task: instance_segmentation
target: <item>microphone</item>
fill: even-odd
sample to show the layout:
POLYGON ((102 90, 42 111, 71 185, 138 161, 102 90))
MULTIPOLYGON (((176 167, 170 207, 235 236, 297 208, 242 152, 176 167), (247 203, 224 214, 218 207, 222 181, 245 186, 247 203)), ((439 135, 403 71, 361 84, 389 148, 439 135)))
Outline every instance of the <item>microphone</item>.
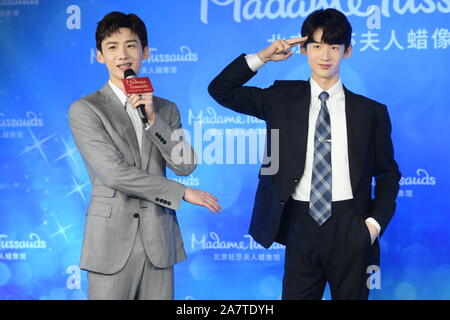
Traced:
MULTIPOLYGON (((145 110, 145 106, 144 104, 140 104, 136 109, 140 118, 142 123, 144 124, 148 123, 147 114, 146 116, 145 110)), ((128 69, 124 71, 124 78, 127 79, 137 78, 136 74, 133 69, 128 69)))

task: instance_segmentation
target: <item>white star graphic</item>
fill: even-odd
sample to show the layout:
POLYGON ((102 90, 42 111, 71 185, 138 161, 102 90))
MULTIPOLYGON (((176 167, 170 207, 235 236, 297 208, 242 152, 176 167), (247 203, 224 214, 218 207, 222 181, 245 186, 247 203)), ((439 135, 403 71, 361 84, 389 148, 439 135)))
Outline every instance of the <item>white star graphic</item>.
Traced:
POLYGON ((74 156, 76 154, 77 150, 77 148, 76 147, 72 148, 68 145, 63 136, 61 136, 61 138, 65 147, 65 153, 61 155, 61 156, 54 160, 54 162, 58 161, 64 158, 68 158, 75 166, 76 168, 80 168, 78 166, 78 164, 74 156))
POLYGON ((89 182, 87 182, 81 185, 79 184, 78 183, 74 177, 72 175, 72 179, 74 184, 74 189, 73 189, 65 195, 70 195, 76 192, 80 194, 80 195, 84 201, 85 203, 86 201, 86 199, 83 192, 83 188, 88 185, 89 185, 89 182))
POLYGON ((69 243, 69 241, 65 232, 75 224, 71 224, 67 226, 63 227, 55 216, 53 214, 53 217, 58 227, 57 231, 50 236, 52 238, 58 235, 62 235, 66 242, 69 243))
POLYGON ((47 165, 48 165, 48 161, 46 156, 42 148, 43 144, 55 136, 55 134, 53 134, 45 138, 40 140, 36 139, 36 138, 30 128, 28 128, 28 129, 33 140, 33 144, 30 146, 26 146, 26 148, 17 156, 21 156, 29 152, 34 149, 37 149, 47 165))

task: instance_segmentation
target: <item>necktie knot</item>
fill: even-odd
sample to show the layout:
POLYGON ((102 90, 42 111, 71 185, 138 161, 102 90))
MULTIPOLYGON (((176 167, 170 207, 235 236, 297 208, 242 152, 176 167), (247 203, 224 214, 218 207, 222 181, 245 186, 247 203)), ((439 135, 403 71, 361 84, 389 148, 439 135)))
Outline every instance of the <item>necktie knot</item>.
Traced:
POLYGON ((320 93, 319 98, 322 103, 323 103, 329 98, 329 94, 325 91, 324 91, 320 93))

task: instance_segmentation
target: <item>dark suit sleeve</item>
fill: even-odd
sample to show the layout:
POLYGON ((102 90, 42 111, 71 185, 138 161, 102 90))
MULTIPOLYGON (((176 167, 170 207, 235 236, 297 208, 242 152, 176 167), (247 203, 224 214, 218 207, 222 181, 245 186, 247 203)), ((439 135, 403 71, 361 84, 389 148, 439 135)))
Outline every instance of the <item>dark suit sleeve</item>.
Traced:
POLYGON ((257 73, 251 70, 248 65, 243 53, 231 63, 209 84, 208 89, 209 94, 221 105, 237 112, 253 116, 263 120, 268 120, 270 111, 270 102, 273 95, 273 87, 265 89, 243 85, 257 73))
POLYGON ((371 215, 381 226, 381 231, 380 236, 383 234, 395 211, 396 207, 396 199, 399 189, 399 182, 401 175, 397 164, 394 158, 394 150, 391 135, 391 123, 386 106, 378 107, 378 122, 375 131, 375 163, 373 175, 375 179, 374 199, 372 200, 371 215))

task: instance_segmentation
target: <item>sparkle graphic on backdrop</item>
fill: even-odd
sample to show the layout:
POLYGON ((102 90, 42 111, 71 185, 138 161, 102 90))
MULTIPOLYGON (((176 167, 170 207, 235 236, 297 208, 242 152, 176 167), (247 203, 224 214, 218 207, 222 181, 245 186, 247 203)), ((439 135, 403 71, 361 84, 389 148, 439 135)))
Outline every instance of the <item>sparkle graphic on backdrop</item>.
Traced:
POLYGON ((44 143, 53 138, 56 134, 53 134, 42 139, 41 140, 37 139, 30 128, 28 128, 28 130, 32 138, 33 142, 34 143, 30 146, 26 146, 24 150, 18 156, 22 156, 26 154, 35 149, 37 150, 43 159, 46 164, 49 165, 48 160, 44 152, 43 147, 44 143))
POLYGON ((79 166, 77 160, 75 159, 75 155, 78 154, 78 151, 76 147, 70 147, 66 141, 63 136, 59 136, 62 140, 65 148, 65 152, 60 156, 56 159, 53 161, 55 162, 59 161, 65 158, 67 158, 78 170, 79 166))
POLYGON ((73 183, 74 187, 71 191, 66 194, 68 195, 72 195, 70 194, 76 193, 80 194, 80 195, 84 202, 88 201, 87 200, 83 192, 83 188, 84 188, 90 184, 89 182, 83 183, 85 184, 80 185, 75 178, 75 177, 72 176, 73 183))
POLYGON ((57 218, 53 213, 52 216, 53 217, 58 228, 56 232, 51 235, 50 234, 50 238, 53 238, 59 235, 61 235, 68 244, 69 244, 69 241, 66 232, 69 229, 75 225, 73 224, 71 224, 67 226, 62 226, 57 218))

